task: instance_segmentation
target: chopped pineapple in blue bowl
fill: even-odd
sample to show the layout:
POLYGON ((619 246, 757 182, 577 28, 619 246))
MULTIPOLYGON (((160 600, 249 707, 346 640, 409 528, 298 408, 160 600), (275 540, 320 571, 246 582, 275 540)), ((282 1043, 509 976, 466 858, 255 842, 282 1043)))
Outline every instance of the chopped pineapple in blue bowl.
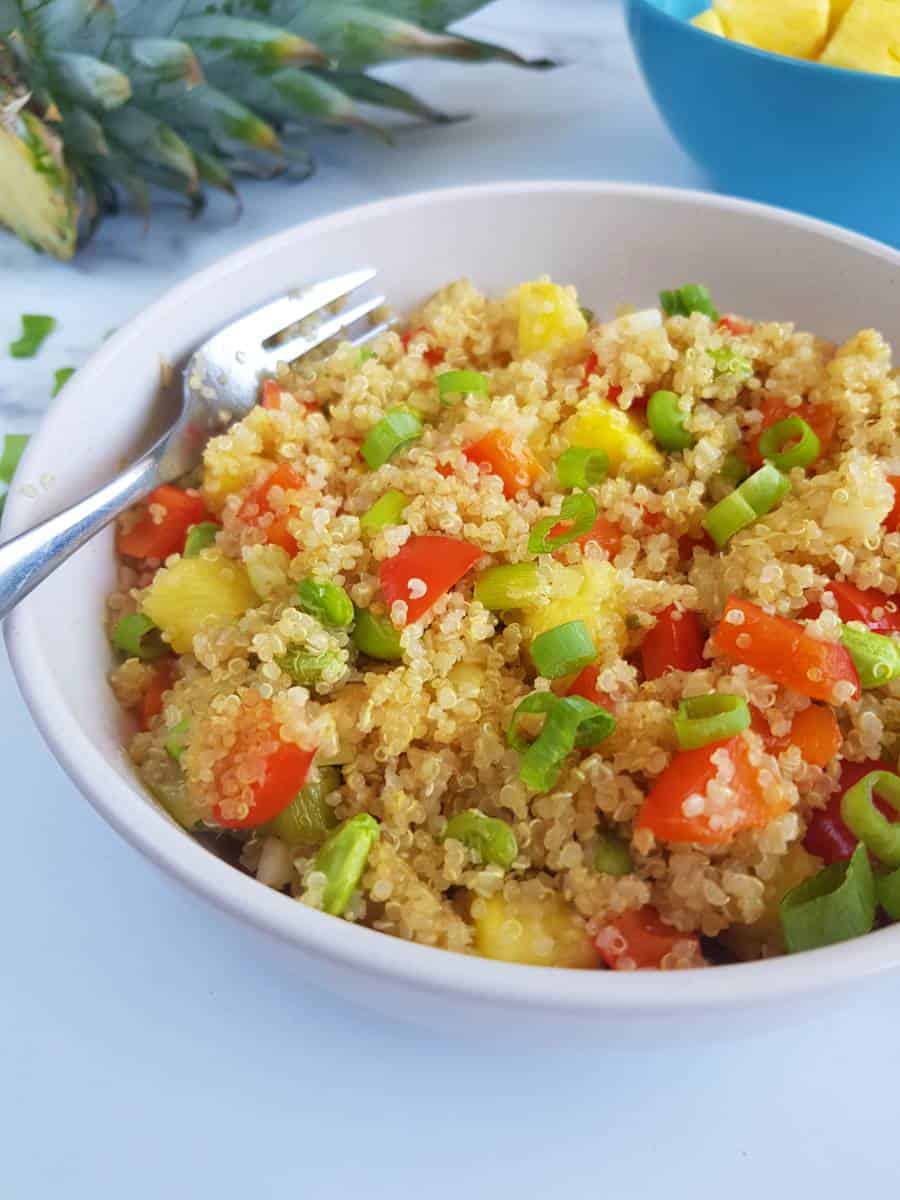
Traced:
POLYGON ((810 213, 900 246, 900 0, 626 0, 629 32, 652 97, 671 132, 708 175, 717 189, 810 213))

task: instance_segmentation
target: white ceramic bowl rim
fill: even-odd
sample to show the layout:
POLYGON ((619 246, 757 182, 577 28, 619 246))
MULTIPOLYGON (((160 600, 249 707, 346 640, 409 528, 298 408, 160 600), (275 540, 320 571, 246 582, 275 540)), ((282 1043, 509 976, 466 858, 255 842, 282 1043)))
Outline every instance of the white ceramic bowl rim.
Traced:
MULTIPOLYGON (((316 957, 406 983, 415 988, 504 1005, 581 1012, 629 1009, 645 1013, 697 1012, 725 1007, 744 1008, 838 985, 894 967, 900 959, 900 924, 841 945, 796 956, 698 971, 670 972, 574 971, 500 963, 417 945, 326 916, 271 890, 213 856, 147 803, 136 784, 129 787, 98 751, 64 704, 53 671, 41 650, 40 632, 26 602, 6 622, 6 643, 18 683, 38 727, 59 762, 102 817, 145 856, 200 895, 249 924, 316 957)), ((626 183, 577 181, 528 181, 495 183, 422 192, 347 209, 283 232, 231 255, 178 285, 112 336, 78 372, 79 389, 64 389, 26 451, 22 473, 40 472, 43 445, 65 405, 76 403, 81 388, 101 387, 105 367, 130 340, 151 333, 158 314, 172 305, 187 305, 265 250, 291 249, 301 229, 308 238, 354 224, 362 215, 448 202, 476 193, 493 193, 498 200, 509 195, 575 191, 628 198, 657 197, 676 203, 755 214, 771 221, 815 231, 900 264, 900 253, 866 238, 810 218, 750 202, 699 192, 626 183)), ((30 513, 22 496, 12 491, 3 528, 8 536, 26 527, 30 513)))

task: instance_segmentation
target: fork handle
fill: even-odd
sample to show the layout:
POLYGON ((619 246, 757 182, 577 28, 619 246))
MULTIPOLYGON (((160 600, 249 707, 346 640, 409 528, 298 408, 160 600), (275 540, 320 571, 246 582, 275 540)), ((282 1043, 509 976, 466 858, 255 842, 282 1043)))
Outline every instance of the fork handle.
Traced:
POLYGON ((148 495, 160 481, 158 463, 152 454, 138 461, 111 482, 64 511, 0 545, 0 620, 4 617, 47 576, 118 515, 134 503, 148 495))

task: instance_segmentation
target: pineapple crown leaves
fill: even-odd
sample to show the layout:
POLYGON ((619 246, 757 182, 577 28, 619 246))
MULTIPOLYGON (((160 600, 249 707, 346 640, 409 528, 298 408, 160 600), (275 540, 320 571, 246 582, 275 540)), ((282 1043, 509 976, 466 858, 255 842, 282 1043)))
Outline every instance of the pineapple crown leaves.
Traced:
MULTIPOLYGON (((74 248, 80 195, 83 231, 89 234, 105 213, 118 210, 120 191, 142 212, 148 212, 151 186, 179 193, 195 211, 203 205, 205 186, 235 194, 234 175, 306 177, 314 165, 303 138, 319 125, 358 128, 386 137, 376 115, 389 110, 434 123, 458 119, 435 109, 410 92, 366 74, 370 67, 396 59, 427 57, 473 62, 496 60, 534 67, 553 65, 544 60, 527 62, 508 49, 447 32, 447 26, 482 8, 486 0, 381 0, 367 4, 335 0, 59 0, 0 0, 0 107, 27 100, 28 124, 17 109, 0 127, 0 174, 5 184, 4 165, 35 175, 48 155, 56 166, 54 180, 46 172, 39 205, 33 196, 32 209, 53 214, 52 236, 20 210, 17 185, 0 187, 0 222, 51 252, 66 257, 74 248)), ((35 179, 20 181, 27 193, 35 179)))

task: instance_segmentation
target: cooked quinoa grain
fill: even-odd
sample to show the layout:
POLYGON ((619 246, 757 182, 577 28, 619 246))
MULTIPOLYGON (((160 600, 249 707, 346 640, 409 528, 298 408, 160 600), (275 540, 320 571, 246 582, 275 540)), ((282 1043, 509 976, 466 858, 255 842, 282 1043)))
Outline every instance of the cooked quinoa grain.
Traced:
POLYGON ((588 325, 574 291, 541 278, 495 300, 461 280, 435 294, 401 333, 382 333, 367 355, 344 343, 326 358, 281 365, 250 415, 208 443, 199 475, 160 489, 119 527, 120 582, 108 605, 109 627, 137 610, 156 627, 144 658, 121 661, 110 678, 118 700, 139 723, 128 750, 145 785, 185 829, 222 829, 237 843, 241 869, 301 902, 385 933, 445 949, 534 965, 670 969, 777 954, 811 945, 800 886, 831 863, 847 863, 847 888, 860 885, 859 829, 845 825, 840 798, 875 769, 894 773, 900 744, 900 560, 900 384, 887 343, 868 329, 838 347, 783 323, 712 317, 673 293, 676 303, 588 325), (801 419, 820 445, 815 461, 779 472, 759 456, 760 434, 789 417, 801 419), (609 469, 592 488, 565 490, 554 466, 569 447, 602 451, 609 469), (655 392, 673 392, 689 446, 663 450, 645 416, 655 392), (215 522, 215 539, 194 554, 181 554, 191 525, 215 522), (686 699, 695 724, 686 749, 672 718, 686 699), (382 463, 371 470, 360 450, 375 429, 382 463), (467 371, 465 392, 437 386, 446 370, 467 371), (619 849, 615 874, 603 870, 610 838, 619 849), (548 677, 538 675, 530 651, 537 637, 548 677))

